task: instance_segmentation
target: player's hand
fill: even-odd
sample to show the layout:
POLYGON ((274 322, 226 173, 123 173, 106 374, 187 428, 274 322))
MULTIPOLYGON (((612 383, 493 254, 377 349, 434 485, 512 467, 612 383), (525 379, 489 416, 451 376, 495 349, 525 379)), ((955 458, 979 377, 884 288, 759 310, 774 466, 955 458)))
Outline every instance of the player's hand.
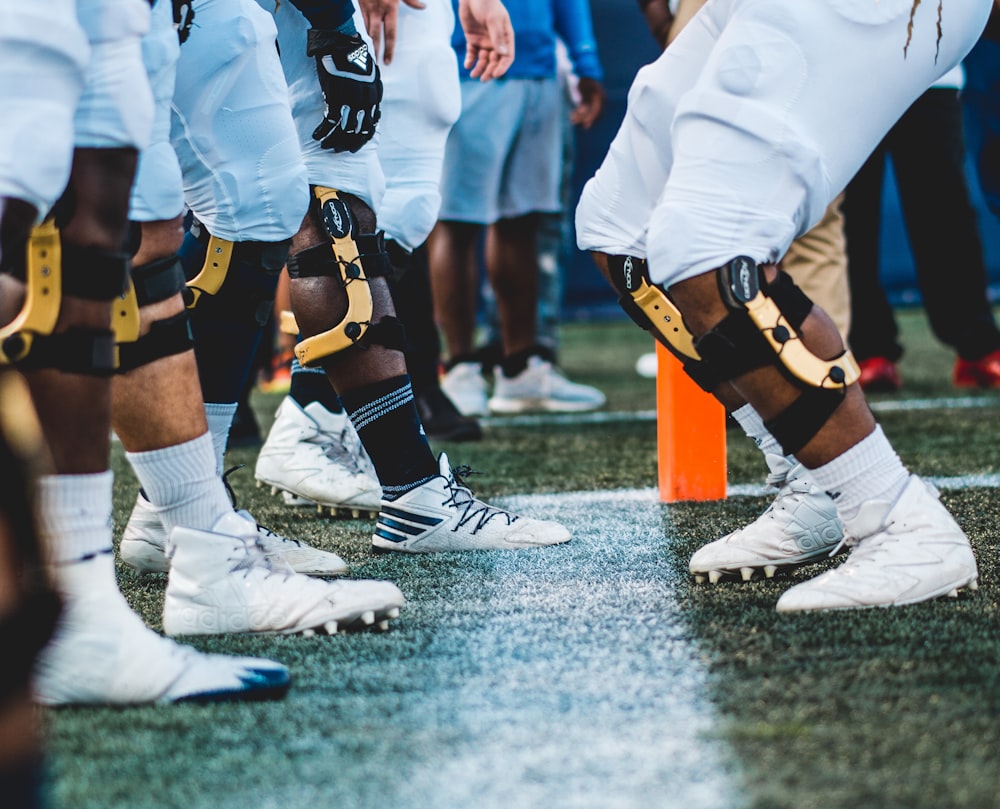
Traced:
POLYGON ((500 0, 459 0, 459 21, 465 34, 467 45, 464 67, 470 70, 470 76, 485 82, 505 74, 514 60, 514 34, 508 12, 500 0))
MULTIPOLYGON (((381 62, 386 65, 390 64, 393 58, 397 32, 397 28, 399 0, 359 0, 360 9, 364 19, 366 28, 373 41, 377 54, 381 50, 381 62)), ((420 0, 401 0, 408 6, 415 9, 423 9, 427 6, 420 0)))
POLYGON ((310 29, 308 33, 307 54, 315 57, 318 77, 326 104, 324 119, 312 134, 323 148, 339 152, 356 152, 373 137, 380 117, 380 105, 383 91, 380 73, 369 42, 358 33, 349 35, 334 30, 310 29))
POLYGON ((592 78, 579 78, 578 89, 580 96, 580 100, 571 113, 570 119, 572 124, 580 126, 585 129, 589 129, 601 114, 603 110, 605 101, 605 92, 601 82, 592 78))

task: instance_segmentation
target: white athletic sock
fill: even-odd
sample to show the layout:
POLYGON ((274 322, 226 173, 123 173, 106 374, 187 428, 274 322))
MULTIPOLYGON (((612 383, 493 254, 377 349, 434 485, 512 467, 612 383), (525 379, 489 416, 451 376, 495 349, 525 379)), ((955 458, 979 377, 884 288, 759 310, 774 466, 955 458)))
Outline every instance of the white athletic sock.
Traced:
POLYGON ((112 554, 112 504, 113 472, 107 471, 101 473, 70 475, 43 475, 37 481, 37 514, 39 531, 48 560, 56 566, 88 559, 103 554, 112 554))
POLYGON ((239 404, 235 403, 205 403, 206 417, 214 448, 217 474, 221 476, 224 470, 224 456, 228 440, 229 433, 239 404))
POLYGON ((732 417, 737 421, 748 437, 752 439, 764 455, 766 462, 773 473, 779 471, 776 466, 785 467, 784 463, 775 464, 776 458, 781 458, 791 465, 797 463, 792 456, 785 456, 779 442, 774 437, 767 429, 758 413, 751 405, 747 404, 732 412, 732 417))
POLYGON ((233 510, 220 475, 216 471, 212 436, 207 432, 196 439, 169 447, 145 452, 127 453, 127 457, 133 468, 148 499, 159 514, 168 532, 176 525, 202 530, 210 530, 221 516, 233 510))
POLYGON ((841 519, 852 519, 865 501, 878 499, 894 502, 905 486, 909 477, 909 473, 885 436, 880 426, 876 425, 875 430, 863 440, 826 464, 810 471, 815 482, 829 494, 834 501, 841 519))

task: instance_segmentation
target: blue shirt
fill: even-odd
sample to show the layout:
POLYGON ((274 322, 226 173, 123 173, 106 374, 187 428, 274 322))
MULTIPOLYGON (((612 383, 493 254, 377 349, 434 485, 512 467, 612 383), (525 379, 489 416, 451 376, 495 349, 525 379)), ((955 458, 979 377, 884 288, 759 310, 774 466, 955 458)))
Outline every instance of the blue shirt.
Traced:
MULTIPOLYGON (((503 0, 510 16, 515 35, 515 60, 504 78, 552 78, 556 76, 555 42, 557 35, 565 43, 575 72, 579 77, 602 80, 603 74, 598 55, 590 8, 588 0, 503 0)), ((468 71, 462 66, 466 49, 466 40, 460 25, 456 24, 452 44, 458 55, 462 79, 469 79, 468 71)), ((457 14, 457 0, 452 0, 454 6, 457 14)))

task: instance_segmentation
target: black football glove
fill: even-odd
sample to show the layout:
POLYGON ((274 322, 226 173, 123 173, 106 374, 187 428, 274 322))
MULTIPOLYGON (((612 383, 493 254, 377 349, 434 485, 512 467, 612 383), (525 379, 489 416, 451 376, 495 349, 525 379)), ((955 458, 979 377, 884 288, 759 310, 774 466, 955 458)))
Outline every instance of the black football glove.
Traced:
POLYGON ((315 57, 318 77, 326 104, 325 118, 312 134, 323 148, 341 152, 345 151, 356 152, 373 137, 380 114, 380 107, 383 91, 379 68, 367 43, 358 32, 350 35, 333 30, 309 29, 307 44, 307 55, 315 57))

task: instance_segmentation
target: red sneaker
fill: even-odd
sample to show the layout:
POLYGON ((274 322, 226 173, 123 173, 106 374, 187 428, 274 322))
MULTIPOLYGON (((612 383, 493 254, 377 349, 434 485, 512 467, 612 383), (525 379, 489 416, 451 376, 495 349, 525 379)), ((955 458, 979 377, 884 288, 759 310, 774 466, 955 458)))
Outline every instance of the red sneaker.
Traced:
MULTIPOLYGON (((860 372, 859 383, 863 390, 870 392, 893 392, 900 389, 902 381, 896 364, 884 357, 875 356, 859 362, 860 372)), ((1000 368, 1000 361, 997 366, 1000 368)))
POLYGON ((1000 387, 1000 349, 977 360, 966 360, 959 357, 956 361, 953 373, 953 382, 956 387, 963 388, 993 388, 1000 387))

